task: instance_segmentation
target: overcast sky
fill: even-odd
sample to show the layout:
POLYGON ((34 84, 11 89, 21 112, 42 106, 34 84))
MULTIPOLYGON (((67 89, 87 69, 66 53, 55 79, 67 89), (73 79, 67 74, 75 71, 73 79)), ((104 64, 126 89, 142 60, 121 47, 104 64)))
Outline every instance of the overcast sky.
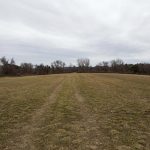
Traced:
POLYGON ((77 58, 85 57, 90 59, 93 65, 103 60, 110 60, 116 58, 121 58, 126 62, 130 63, 143 62, 150 62, 150 0, 0 0, 0 57, 5 56, 9 58, 13 57, 19 65, 20 62, 31 62, 34 64, 39 64, 43 62, 45 64, 50 64, 53 60, 60 59, 64 61, 68 64, 71 62, 75 64, 77 58))

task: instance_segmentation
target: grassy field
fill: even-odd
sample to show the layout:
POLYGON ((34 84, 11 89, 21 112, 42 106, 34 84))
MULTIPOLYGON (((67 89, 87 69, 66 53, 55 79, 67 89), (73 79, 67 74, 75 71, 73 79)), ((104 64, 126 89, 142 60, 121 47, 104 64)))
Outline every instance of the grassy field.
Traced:
POLYGON ((150 150, 150 76, 127 75, 111 74, 75 74, 50 75, 48 76, 38 76, 10 78, 6 77, 0 78, 0 150, 150 150))

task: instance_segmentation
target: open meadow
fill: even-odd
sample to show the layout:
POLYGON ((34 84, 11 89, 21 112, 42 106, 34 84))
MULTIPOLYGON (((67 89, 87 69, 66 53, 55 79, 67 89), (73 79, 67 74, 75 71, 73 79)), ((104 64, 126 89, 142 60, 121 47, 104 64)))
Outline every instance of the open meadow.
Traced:
POLYGON ((74 73, 70 74, 64 74, 40 76, 14 77, 1 77, 0 80, 0 150, 150 150, 150 76, 138 75, 114 74, 85 74, 74 73))

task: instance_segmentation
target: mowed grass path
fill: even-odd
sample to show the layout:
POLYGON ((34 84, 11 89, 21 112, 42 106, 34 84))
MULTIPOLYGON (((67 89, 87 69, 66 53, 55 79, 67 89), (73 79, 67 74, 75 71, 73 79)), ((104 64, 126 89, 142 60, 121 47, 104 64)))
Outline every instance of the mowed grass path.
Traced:
POLYGON ((10 78, 8 77, 4 78, 0 78, 0 150, 79 150, 150 150, 150 76, 127 75, 111 74, 75 74, 67 74, 43 76, 38 76, 10 78))

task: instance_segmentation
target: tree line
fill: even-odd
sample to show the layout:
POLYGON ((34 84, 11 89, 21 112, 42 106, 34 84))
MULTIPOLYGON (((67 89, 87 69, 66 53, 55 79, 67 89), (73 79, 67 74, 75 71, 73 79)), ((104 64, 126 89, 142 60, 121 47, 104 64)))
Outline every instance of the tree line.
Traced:
POLYGON ((145 63, 129 64, 122 62, 124 61, 120 59, 116 59, 109 61, 104 61, 100 62, 95 66, 91 66, 90 63, 90 59, 86 58, 77 59, 77 65, 72 65, 66 66, 65 62, 61 61, 62 60, 57 60, 53 62, 49 65, 39 64, 41 65, 34 65, 31 63, 21 63, 20 65, 16 65, 15 61, 12 57, 10 60, 5 57, 1 57, 3 58, 0 58, 0 76, 15 76, 34 75, 43 75, 50 74, 67 73, 71 73, 75 72, 80 73, 121 73, 140 74, 145 74, 150 75, 150 65, 149 63, 145 63))

